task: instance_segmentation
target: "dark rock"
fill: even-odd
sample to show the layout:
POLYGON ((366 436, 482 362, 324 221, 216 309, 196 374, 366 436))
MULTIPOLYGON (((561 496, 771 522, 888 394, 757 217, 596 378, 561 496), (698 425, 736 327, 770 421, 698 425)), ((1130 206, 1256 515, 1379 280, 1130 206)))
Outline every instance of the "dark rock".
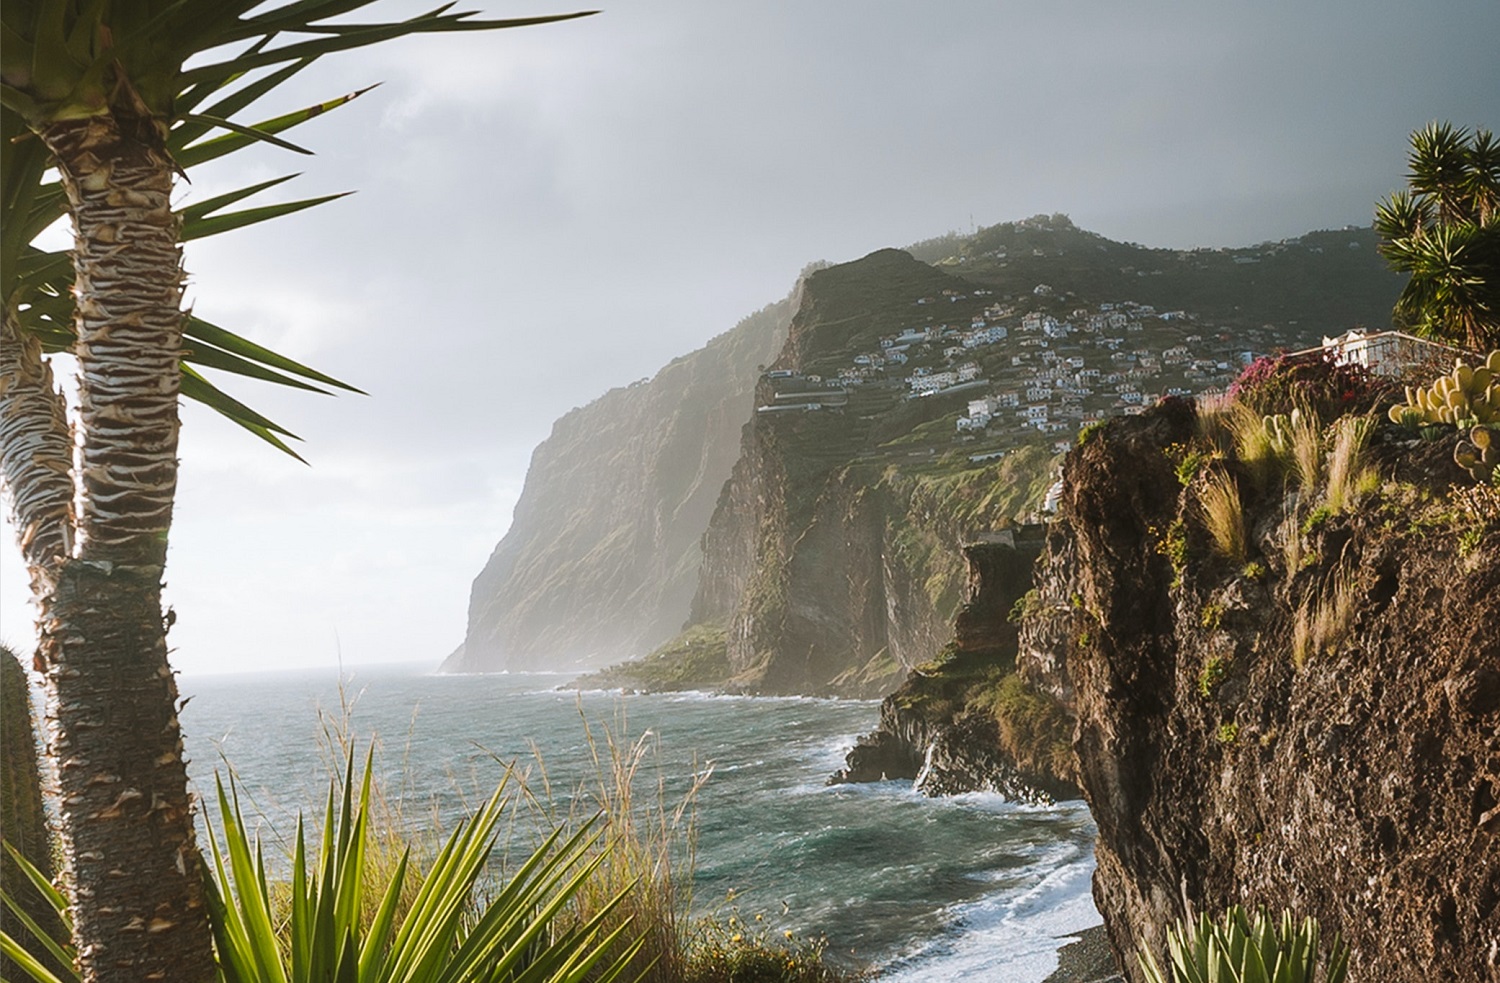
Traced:
POLYGON ((921 769, 922 759, 906 741, 889 732, 879 731, 860 738, 846 757, 847 766, 831 775, 826 784, 862 783, 897 779, 915 779, 921 769))
POLYGON ((862 738, 848 755, 846 767, 829 778, 830 784, 900 778, 914 779, 918 790, 933 796, 982 791, 998 792, 1015 801, 1038 803, 1078 796, 1078 789, 1070 780, 1047 769, 1022 767, 1005 743, 996 716, 988 708, 972 705, 970 701, 991 691, 1001 675, 1013 671, 1018 633, 1008 614, 1030 585, 1032 565, 1040 545, 1037 527, 1023 527, 962 548, 967 567, 966 592, 955 623, 955 637, 937 660, 919 667, 882 703, 880 729, 862 738))
POLYGON ((1349 979, 1377 983, 1495 983, 1500 977, 1500 670, 1500 555, 1493 527, 1480 523, 1481 544, 1461 558, 1457 540, 1470 523, 1405 521, 1399 510, 1445 494, 1453 476, 1427 444, 1408 462, 1400 444, 1376 440, 1371 451, 1380 468, 1412 487, 1411 496, 1334 515, 1305 537, 1305 561, 1288 570, 1272 520, 1287 504, 1242 482, 1254 557, 1265 569, 1257 583, 1213 553, 1198 516, 1194 488, 1179 485, 1165 447, 1194 439, 1192 408, 1176 404, 1111 423, 1067 459, 1061 511, 1038 569, 1037 612, 1022 625, 1020 672, 1064 696, 1076 723, 1074 746, 1082 786, 1099 829, 1094 895, 1125 976, 1140 983, 1131 955, 1140 939, 1160 941, 1186 908, 1215 913, 1234 902, 1317 917, 1325 939, 1338 931, 1353 947, 1349 979), (1350 592, 1344 634, 1293 664, 1293 625, 1338 586, 1350 592), (1088 644, 1079 643, 1079 617, 1093 621, 1088 644), (1180 528, 1181 550, 1167 541, 1180 528))

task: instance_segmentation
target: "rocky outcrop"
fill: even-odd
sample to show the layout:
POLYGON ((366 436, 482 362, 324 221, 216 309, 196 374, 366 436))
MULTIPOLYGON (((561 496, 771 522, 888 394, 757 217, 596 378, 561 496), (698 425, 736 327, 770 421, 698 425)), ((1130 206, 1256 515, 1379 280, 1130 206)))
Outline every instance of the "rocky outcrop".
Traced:
MULTIPOLYGON (((1015 801, 1037 802, 1077 796, 1067 769, 1040 762, 1024 745, 1030 742, 1006 727, 1045 702, 1036 694, 1024 694, 1019 701, 996 698, 1013 690, 1018 631, 1009 614, 1030 586, 1032 565, 1041 548, 1040 527, 1027 527, 994 535, 991 542, 971 544, 962 550, 967 570, 964 602, 954 621, 954 637, 933 660, 914 669, 898 689, 883 701, 879 729, 859 740, 847 756, 846 766, 829 778, 830 784, 910 778, 925 795, 943 795, 977 791, 998 792, 1015 801)), ((1059 730, 1046 740, 1057 742, 1064 738, 1062 714, 1054 711, 1053 719, 1059 730)))
POLYGON ((795 294, 756 313, 698 351, 673 361, 651 379, 612 391, 561 418, 534 454, 512 524, 472 586, 465 643, 442 666, 443 671, 553 670, 604 665, 646 653, 681 630, 697 585, 701 537, 737 456, 738 433, 752 410, 752 391, 761 368, 780 351, 797 298, 795 294))
MULTIPOLYGON (((1253 467, 1225 449, 1214 468, 1232 476, 1243 502, 1247 555, 1227 560, 1206 533, 1202 475, 1180 468, 1182 451, 1212 432, 1188 403, 1171 402, 1141 416, 1112 422, 1068 458, 1062 506, 1038 574, 1039 595, 1022 629, 1020 668, 1029 679, 1063 698, 1076 721, 1075 744, 1080 780, 1099 830, 1094 894, 1117 953, 1131 954, 1140 939, 1160 941, 1187 903, 1213 913, 1232 903, 1291 908, 1319 920, 1326 938, 1339 931, 1353 948, 1350 978, 1375 983, 1492 982, 1500 978, 1500 625, 1500 496, 1484 490, 1460 492, 1449 441, 1425 444, 1390 426, 1377 432, 1369 455, 1384 484, 1354 506, 1331 507, 1322 488, 1257 482, 1253 467)), ((1131 980, 1141 980, 1132 958, 1121 960, 1131 980)))

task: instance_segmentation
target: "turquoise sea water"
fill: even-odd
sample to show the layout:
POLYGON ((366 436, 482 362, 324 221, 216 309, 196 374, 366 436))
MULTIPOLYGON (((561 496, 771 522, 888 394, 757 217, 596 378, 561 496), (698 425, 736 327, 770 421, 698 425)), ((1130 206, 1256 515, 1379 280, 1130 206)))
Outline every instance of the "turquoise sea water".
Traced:
POLYGON ((253 805, 277 834, 290 835, 296 809, 319 809, 329 774, 319 716, 336 721, 349 702, 351 728, 363 743, 376 734, 388 787, 402 790, 404 815, 421 823, 435 813, 448 828, 500 778, 500 761, 518 760, 539 788, 538 755, 557 801, 595 772, 583 720, 588 720, 598 744, 607 729, 629 744, 644 738, 651 750, 642 772, 650 799, 659 780, 668 802, 677 802, 696 774, 712 770, 698 797, 696 908, 724 910, 725 894, 734 890, 742 917, 762 912, 775 928, 828 937, 830 948, 901 983, 958 980, 1040 981, 1053 970, 1060 937, 1100 921, 1089 896, 1094 827, 1081 801, 1045 808, 1014 805, 989 794, 933 800, 915 794, 904 781, 829 788, 822 784, 858 735, 875 727, 879 705, 866 701, 558 692, 563 677, 540 675, 435 676, 413 667, 379 667, 340 674, 334 670, 182 678, 181 689, 190 700, 181 713, 194 780, 207 799, 214 769, 232 765, 253 805))

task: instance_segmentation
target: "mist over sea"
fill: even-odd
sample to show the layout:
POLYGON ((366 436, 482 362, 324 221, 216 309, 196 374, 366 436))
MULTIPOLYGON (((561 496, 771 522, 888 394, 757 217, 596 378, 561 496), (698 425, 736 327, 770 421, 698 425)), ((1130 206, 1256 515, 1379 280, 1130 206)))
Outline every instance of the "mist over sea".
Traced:
POLYGON ((1042 981, 1055 967, 1060 937, 1100 922, 1089 893, 1095 828, 1082 801, 1043 808, 1011 804, 991 794, 927 800, 903 782, 827 787, 822 783, 857 737, 877 724, 878 704, 872 701, 558 692, 567 677, 547 675, 435 676, 424 666, 381 666, 338 673, 332 669, 240 675, 187 675, 179 683, 188 702, 181 714, 194 781, 205 801, 212 798, 213 772, 231 765, 239 777, 245 808, 265 816, 268 835, 292 836, 296 810, 320 811, 331 761, 322 732, 347 716, 362 753, 372 734, 378 739, 377 771, 411 823, 451 827, 502 777, 502 762, 515 760, 540 790, 542 761, 554 801, 562 808, 581 781, 597 781, 585 720, 599 748, 607 732, 626 744, 645 738, 652 749, 642 769, 638 795, 654 801, 659 781, 669 804, 679 801, 697 774, 713 769, 697 798, 696 911, 727 913, 726 895, 733 889, 741 918, 762 914, 775 930, 826 936, 831 950, 857 963, 883 968, 882 979, 910 983, 964 980, 1042 981))

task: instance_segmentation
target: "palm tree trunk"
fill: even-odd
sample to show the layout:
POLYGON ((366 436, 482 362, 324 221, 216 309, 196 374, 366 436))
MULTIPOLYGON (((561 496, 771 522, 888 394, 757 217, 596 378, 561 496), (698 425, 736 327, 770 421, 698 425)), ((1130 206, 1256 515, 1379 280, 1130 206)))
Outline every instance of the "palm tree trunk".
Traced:
POLYGON ((70 552, 73 485, 70 473, 72 449, 64 402, 54 383, 49 365, 41 357, 40 342, 21 331, 11 308, 6 305, 0 330, 0 470, 4 476, 6 495, 23 556, 31 575, 33 595, 39 597, 50 594, 49 574, 70 552))
POLYGON ((176 684, 168 662, 160 595, 176 483, 182 279, 179 221, 170 206, 174 170, 157 120, 116 111, 114 115, 52 123, 41 134, 56 158, 74 224, 80 406, 73 462, 76 493, 73 554, 59 566, 41 636, 39 654, 49 689, 49 744, 59 772, 61 830, 81 966, 88 983, 159 980, 210 981, 214 967, 179 726, 176 684))

